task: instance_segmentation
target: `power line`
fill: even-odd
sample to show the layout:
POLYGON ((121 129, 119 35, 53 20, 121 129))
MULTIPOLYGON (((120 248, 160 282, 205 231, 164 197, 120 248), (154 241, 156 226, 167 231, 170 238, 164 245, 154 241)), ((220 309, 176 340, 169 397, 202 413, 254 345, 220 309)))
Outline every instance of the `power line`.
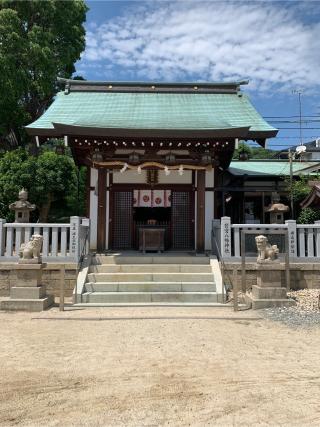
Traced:
MULTIPOLYGON (((274 123, 301 123, 297 120, 269 120, 269 122, 274 123)), ((312 119, 310 120, 302 120, 303 124, 310 123, 320 122, 320 120, 316 119, 317 120, 312 119)))
MULTIPOLYGON (((288 127, 282 128, 280 127, 277 129, 282 130, 298 130, 299 132, 300 128, 289 127, 287 128, 288 127)), ((301 128, 301 130, 320 130, 320 127, 311 127, 309 128, 301 128)))

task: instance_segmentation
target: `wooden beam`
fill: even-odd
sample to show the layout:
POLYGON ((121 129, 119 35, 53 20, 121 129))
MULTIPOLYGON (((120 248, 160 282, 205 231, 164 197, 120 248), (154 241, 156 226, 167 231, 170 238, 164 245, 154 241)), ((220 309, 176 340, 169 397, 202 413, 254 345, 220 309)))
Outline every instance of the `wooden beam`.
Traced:
POLYGON ((105 250, 106 244, 105 246, 106 228, 106 169, 102 168, 98 170, 98 202, 97 225, 98 223, 97 230, 97 250, 101 252, 105 250))
POLYGON ((205 248, 205 171, 199 170, 197 173, 197 242, 196 249, 198 253, 204 252, 205 248))

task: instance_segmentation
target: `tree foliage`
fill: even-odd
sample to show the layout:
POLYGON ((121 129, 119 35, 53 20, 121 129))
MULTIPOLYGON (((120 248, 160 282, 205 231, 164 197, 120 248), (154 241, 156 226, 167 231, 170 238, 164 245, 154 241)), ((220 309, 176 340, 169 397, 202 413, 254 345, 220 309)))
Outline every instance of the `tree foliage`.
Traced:
POLYGON ((310 207, 306 208, 302 208, 297 219, 297 222, 301 224, 311 224, 318 220, 320 220, 320 210, 319 208, 315 208, 310 207))
POLYGON ((317 177, 313 176, 301 176, 291 181, 289 177, 285 178, 286 187, 288 192, 288 202, 290 201, 291 195, 294 202, 294 210, 296 214, 297 222, 303 224, 308 224, 320 219, 320 209, 311 207, 305 208, 301 208, 300 203, 307 197, 311 190, 311 187, 307 184, 311 180, 319 180, 320 176, 317 177))
POLYGON ((74 64, 79 58, 85 46, 85 31, 83 25, 85 19, 87 8, 83 0, 32 0, 28 1, 0 0, 0 139, 13 132, 19 143, 25 137, 23 126, 39 117, 51 102, 56 90, 56 77, 70 77, 74 71, 74 64))
POLYGON ((261 148, 263 147, 252 147, 247 144, 244 142, 240 142, 239 144, 239 148, 234 151, 233 158, 234 160, 238 160, 239 158, 240 153, 245 153, 248 155, 248 159, 273 159, 277 152, 277 151, 261 148))
POLYGON ((8 220, 12 220, 14 215, 8 208, 9 204, 17 200, 19 190, 24 187, 29 190, 29 201, 36 204, 39 209, 34 214, 33 220, 39 219, 41 223, 49 220, 60 221, 71 215, 82 215, 84 207, 83 203, 84 199, 84 194, 85 170, 82 170, 79 175, 77 168, 73 160, 69 154, 60 155, 44 147, 38 157, 31 156, 23 147, 18 149, 8 152, 3 155, 0 160, 0 217, 8 220))

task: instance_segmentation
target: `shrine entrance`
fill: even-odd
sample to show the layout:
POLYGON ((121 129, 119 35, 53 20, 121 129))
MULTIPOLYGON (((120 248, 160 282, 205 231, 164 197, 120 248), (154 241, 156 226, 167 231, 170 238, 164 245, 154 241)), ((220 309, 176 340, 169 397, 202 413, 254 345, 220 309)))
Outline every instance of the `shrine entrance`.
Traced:
POLYGON ((109 247, 114 250, 138 250, 141 248, 142 230, 147 229, 154 232, 158 237, 157 228, 161 235, 163 250, 194 250, 194 192, 191 188, 181 189, 159 189, 155 190, 151 189, 113 189, 110 194, 109 247))

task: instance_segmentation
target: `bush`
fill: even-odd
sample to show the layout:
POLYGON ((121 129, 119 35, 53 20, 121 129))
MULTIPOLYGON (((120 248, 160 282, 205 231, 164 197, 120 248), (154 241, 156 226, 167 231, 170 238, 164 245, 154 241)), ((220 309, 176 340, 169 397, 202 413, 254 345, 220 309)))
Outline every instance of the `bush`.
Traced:
POLYGON ((318 208, 313 208, 307 207, 309 208, 305 208, 301 209, 301 211, 297 219, 297 222, 300 224, 311 224, 318 220, 320 220, 320 209, 318 208))

